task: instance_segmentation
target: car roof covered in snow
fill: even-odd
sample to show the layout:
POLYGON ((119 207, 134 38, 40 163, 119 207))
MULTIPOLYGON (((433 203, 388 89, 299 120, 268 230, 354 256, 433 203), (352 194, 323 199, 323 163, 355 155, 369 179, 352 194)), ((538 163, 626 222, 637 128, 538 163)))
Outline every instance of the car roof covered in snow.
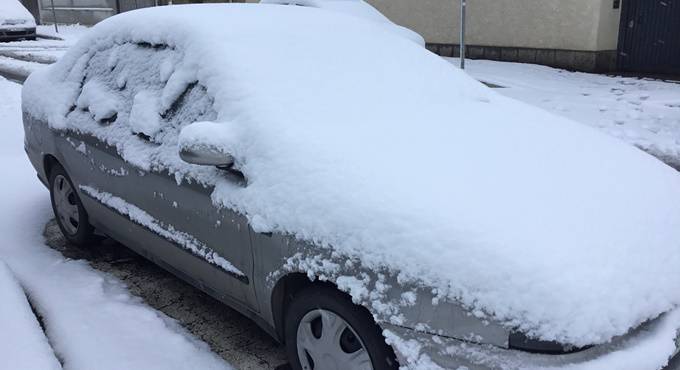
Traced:
POLYGON ((35 22, 34 18, 30 12, 17 0, 0 0, 0 27, 3 26, 3 22, 10 20, 25 20, 29 21, 35 27, 35 22))
POLYGON ((363 0, 261 0, 260 4, 275 4, 314 7, 333 11, 366 19, 385 24, 392 31, 415 42, 420 45, 425 46, 425 41, 421 35, 412 30, 394 23, 388 18, 375 8, 363 0))
MULTIPOLYGON (((101 22, 56 64, 31 74, 24 88, 24 110, 55 128, 68 127, 64 118, 81 90, 82 70, 93 53, 126 42, 165 44, 182 54, 182 62, 174 68, 173 75, 193 75, 213 98, 218 117, 214 123, 199 123, 186 127, 178 140, 188 142, 213 139, 236 158, 236 166, 248 177, 248 187, 239 187, 218 179, 212 200, 246 214, 256 230, 291 234, 360 261, 363 267, 397 271, 401 280, 436 288, 436 293, 540 338, 579 345, 604 342, 680 304, 680 178, 677 173, 647 154, 581 125, 495 93, 439 57, 369 21, 315 8, 256 5, 200 5, 164 7, 130 12, 101 22)), ((178 162, 176 146, 166 154, 178 162)), ((137 163, 146 159, 125 157, 137 163)))

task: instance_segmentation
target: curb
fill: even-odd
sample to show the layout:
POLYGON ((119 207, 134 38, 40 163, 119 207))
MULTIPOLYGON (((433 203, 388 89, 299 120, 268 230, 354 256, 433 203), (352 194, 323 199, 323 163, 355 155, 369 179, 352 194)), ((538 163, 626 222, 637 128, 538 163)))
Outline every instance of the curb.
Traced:
POLYGON ((61 41, 64 41, 64 39, 57 36, 54 36, 38 33, 37 32, 36 37, 45 39, 61 41))
POLYGON ((10 81, 15 82, 19 84, 23 84, 28 77, 29 73, 24 73, 20 71, 9 69, 4 68, 0 67, 0 75, 10 81))
POLYGON ((29 53, 24 55, 13 51, 6 51, 0 50, 0 55, 5 57, 27 62, 37 63, 42 64, 52 64, 56 62, 56 58, 49 56, 45 56, 33 54, 29 53))

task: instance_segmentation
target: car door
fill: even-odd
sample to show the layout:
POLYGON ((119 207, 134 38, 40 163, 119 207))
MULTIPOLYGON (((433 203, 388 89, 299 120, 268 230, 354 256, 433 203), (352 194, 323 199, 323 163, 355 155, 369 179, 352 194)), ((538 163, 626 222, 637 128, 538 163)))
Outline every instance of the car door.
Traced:
POLYGON ((210 198, 214 186, 207 180, 232 176, 216 168, 194 168, 180 161, 176 146, 177 135, 183 127, 197 121, 214 120, 217 115, 212 106, 213 102, 207 91, 198 81, 186 78, 186 73, 176 72, 181 76, 173 79, 173 64, 181 63, 181 57, 173 49, 161 45, 125 44, 93 53, 84 69, 81 91, 68 118, 70 129, 63 139, 64 157, 72 177, 78 179, 83 195, 102 204, 129 222, 129 226, 106 232, 216 297, 256 311, 257 307, 252 281, 253 262, 247 219, 236 212, 214 206, 210 198), (133 231, 141 226, 154 236, 155 242, 150 242, 133 231), (166 100, 166 108, 158 109, 162 99, 166 100))

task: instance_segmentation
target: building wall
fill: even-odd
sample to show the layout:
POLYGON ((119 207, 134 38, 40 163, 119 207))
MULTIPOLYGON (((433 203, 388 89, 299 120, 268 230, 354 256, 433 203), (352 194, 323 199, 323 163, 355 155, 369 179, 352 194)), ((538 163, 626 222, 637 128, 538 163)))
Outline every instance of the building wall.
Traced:
MULTIPOLYGON (((467 28, 468 57, 542 64, 578 70, 603 72, 615 69, 620 9, 614 9, 614 0, 467 0, 467 28)), ((446 56, 458 56, 458 45, 460 41, 460 0, 366 0, 397 23, 413 29, 423 35, 433 51, 446 56)))
POLYGON ((56 13, 56 21, 59 23, 77 23, 89 25, 94 24, 110 16, 116 14, 116 0, 53 0, 55 11, 52 11, 52 2, 49 0, 39 0, 40 8, 40 19, 42 23, 54 23, 54 13, 56 13))
POLYGON ((601 4, 599 25, 598 32, 597 50, 617 50, 618 45, 620 20, 621 20, 621 5, 618 9, 614 9, 612 0, 604 0, 601 4))
MULTIPOLYGON (((616 49, 620 10, 613 10, 613 0, 467 0, 467 43, 484 46, 510 46, 536 48, 591 51, 616 49)), ((460 0, 367 0, 395 22, 415 30, 423 35, 428 42, 459 44, 460 0)))

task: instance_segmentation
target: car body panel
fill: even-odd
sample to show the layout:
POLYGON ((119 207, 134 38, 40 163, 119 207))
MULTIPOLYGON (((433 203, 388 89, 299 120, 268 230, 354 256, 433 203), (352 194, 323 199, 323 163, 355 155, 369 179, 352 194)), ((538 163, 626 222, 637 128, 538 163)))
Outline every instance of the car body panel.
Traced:
MULTIPOLYGON (((252 271, 252 260, 248 227, 245 218, 225 209, 217 209, 210 201, 211 190, 195 183, 179 185, 170 174, 143 170, 122 160, 114 148, 100 142, 94 137, 69 131, 56 140, 58 150, 62 153, 63 165, 74 180, 81 186, 89 186, 121 198, 151 215, 160 223, 180 232, 196 236, 202 242, 243 272, 245 276, 238 276, 207 263, 194 263, 203 260, 195 257, 185 251, 168 258, 164 248, 151 252, 153 246, 142 246, 157 259, 163 260, 185 274, 194 277, 200 284, 223 296, 228 295, 253 307, 257 307, 252 287, 249 282, 252 271)), ((125 236, 115 230, 108 230, 116 240, 125 236)), ((173 249, 182 249, 181 245, 174 245, 173 249)))
MULTIPOLYGON (((638 358, 645 358, 645 353, 629 353, 635 351, 634 346, 646 347, 641 342, 645 341, 650 331, 656 330, 655 326, 663 325, 664 316, 648 322, 627 334, 613 339, 610 343, 576 352, 563 354, 543 354, 504 349, 493 345, 480 345, 453 338, 424 333, 389 324, 384 325, 386 339, 394 346, 399 362, 420 365, 427 369, 437 368, 454 369, 464 368, 470 370, 514 370, 537 369, 559 369, 563 368, 575 370, 586 369, 618 370, 625 369, 637 370, 634 364, 638 358), (417 344, 418 350, 414 352, 413 342, 417 344), (614 369, 609 364, 618 364, 614 369), (630 362, 625 360, 627 356, 630 362)), ((670 362, 677 361, 680 348, 680 330, 675 340, 679 349, 665 358, 657 353, 648 356, 657 356, 655 368, 660 369, 670 362)))

